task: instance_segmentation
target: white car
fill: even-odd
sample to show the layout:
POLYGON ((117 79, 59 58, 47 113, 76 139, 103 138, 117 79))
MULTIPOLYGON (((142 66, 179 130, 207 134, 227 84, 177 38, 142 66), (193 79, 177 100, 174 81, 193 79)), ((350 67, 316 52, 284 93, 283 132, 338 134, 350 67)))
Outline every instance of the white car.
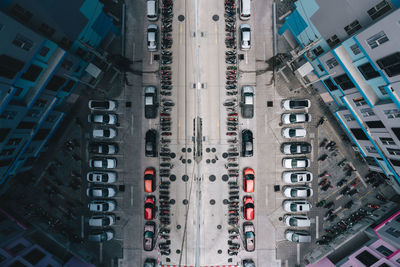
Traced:
POLYGON ((106 129, 98 128, 94 128, 92 134, 93 138, 97 138, 112 139, 116 137, 116 129, 112 128, 104 128, 106 129))
POLYGON ((157 21, 158 17, 158 0, 147 0, 147 17, 149 21, 157 21))
POLYGON ((311 115, 306 113, 286 113, 282 114, 282 123, 285 124, 292 124, 299 123, 310 122, 311 120, 311 115))
POLYGON ((241 24, 239 30, 240 28, 240 44, 241 50, 249 50, 251 47, 251 29, 249 24, 241 24))
POLYGON ((148 50, 152 52, 157 51, 158 45, 158 26, 154 24, 150 24, 147 29, 147 42, 148 50))
POLYGON ((312 207, 312 206, 308 201, 304 200, 287 200, 283 201, 283 207, 285 211, 290 212, 309 212, 312 207))
POLYGON ((116 159, 112 158, 95 158, 89 160, 89 167, 94 168, 99 168, 112 169, 116 168, 117 164, 117 163, 116 159))
POLYGON ((116 109, 117 105, 115 101, 111 100, 90 100, 88 103, 88 105, 89 109, 93 110, 102 111, 113 111, 116 109))
POLYGON ((112 230, 108 230, 104 231, 99 231, 93 232, 88 235, 88 241, 92 242, 96 242, 101 243, 99 242, 109 241, 113 239, 114 235, 114 231, 112 230))
POLYGON ((283 167, 286 168, 290 169, 293 168, 306 168, 310 166, 310 160, 306 158, 284 158, 282 162, 283 167))
POLYGON ((112 183, 116 182, 117 177, 117 173, 116 172, 106 171, 91 171, 87 173, 87 180, 88 182, 99 183, 112 183))
POLYGON ((89 114, 88 117, 88 122, 95 123, 99 123, 113 125, 117 123, 117 115, 115 114, 89 114))
POLYGON ((88 197, 102 198, 106 198, 113 197, 116 195, 116 191, 115 191, 114 187, 109 187, 96 186, 88 188, 86 192, 88 197))
POLYGON ((309 218, 305 215, 294 215, 288 214, 284 216, 284 221, 287 226, 296 227, 309 227, 311 222, 309 218))
POLYGON ((305 137, 307 133, 305 128, 283 128, 281 134, 282 132, 282 136, 286 138, 301 138, 305 137))
POLYGON ((249 20, 251 15, 251 0, 241 0, 239 1, 240 15, 240 19, 243 20, 249 20))
POLYGON ((313 191, 311 188, 302 186, 292 187, 288 186, 283 188, 283 194, 285 197, 294 198, 305 198, 310 197, 313 195, 313 191))
POLYGON ((309 108, 311 107, 311 101, 307 99, 299 99, 293 100, 287 99, 282 101, 282 108, 286 110, 297 110, 309 108))
POLYGON ((313 176, 311 172, 307 171, 299 171, 295 172, 287 171, 288 172, 283 172, 282 176, 283 180, 283 182, 290 184, 292 184, 307 183, 312 182, 313 178, 313 176))
POLYGON ((89 226, 94 227, 104 227, 111 226, 115 223, 115 219, 116 221, 115 215, 106 214, 108 215, 101 214, 99 215, 94 215, 90 218, 88 222, 89 226))
POLYGON ((308 231, 290 230, 286 230, 285 233, 285 238, 289 241, 297 243, 307 243, 311 242, 311 236, 308 231))
POLYGON ((116 202, 113 200, 92 200, 88 205, 89 210, 93 212, 110 212, 114 211, 116 206, 116 202))

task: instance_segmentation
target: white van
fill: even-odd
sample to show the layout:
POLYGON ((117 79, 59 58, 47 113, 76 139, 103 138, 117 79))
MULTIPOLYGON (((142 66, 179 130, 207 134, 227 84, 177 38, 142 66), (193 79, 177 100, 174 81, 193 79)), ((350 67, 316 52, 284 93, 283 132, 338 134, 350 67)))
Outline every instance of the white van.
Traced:
POLYGON ((157 21, 158 19, 158 0, 147 0, 147 17, 149 21, 157 21))
POLYGON ((241 0, 239 1, 240 7, 240 19, 243 20, 249 20, 251 15, 251 0, 241 0))

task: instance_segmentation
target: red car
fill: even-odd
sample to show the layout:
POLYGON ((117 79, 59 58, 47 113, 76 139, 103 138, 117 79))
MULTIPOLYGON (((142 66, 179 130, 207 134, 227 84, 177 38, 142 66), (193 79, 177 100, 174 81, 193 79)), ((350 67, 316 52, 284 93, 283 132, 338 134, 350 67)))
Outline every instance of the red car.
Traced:
POLYGON ((147 168, 144 173, 144 189, 146 193, 150 193, 155 191, 155 186, 156 188, 155 181, 155 169, 153 168, 147 168))
POLYGON ((243 200, 244 208, 243 207, 244 219, 247 220, 253 220, 254 218, 255 207, 254 206, 254 200, 249 196, 244 196, 243 200))
POLYGON ((146 220, 150 220, 154 219, 155 213, 155 197, 153 196, 148 196, 147 198, 146 196, 144 207, 144 216, 146 220))
POLYGON ((249 193, 253 193, 254 191, 255 183, 254 178, 255 180, 255 173, 253 169, 249 168, 245 168, 243 171, 243 188, 245 192, 249 193))

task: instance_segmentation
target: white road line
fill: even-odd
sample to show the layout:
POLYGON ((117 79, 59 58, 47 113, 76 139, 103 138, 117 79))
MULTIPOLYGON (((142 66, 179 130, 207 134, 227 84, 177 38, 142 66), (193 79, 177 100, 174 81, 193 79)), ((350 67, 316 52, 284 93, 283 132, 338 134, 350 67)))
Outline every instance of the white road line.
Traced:
POLYGON ((338 208, 333 211, 333 213, 337 213, 338 211, 342 209, 342 206, 339 206, 338 208))
POLYGON ((245 63, 248 64, 248 53, 246 50, 245 55, 245 63))
POLYGON ((344 196, 341 194, 335 198, 337 199, 335 200, 338 200, 344 196))
POLYGON ((154 64, 153 63, 153 52, 150 52, 150 65, 154 64))
POLYGON ((300 244, 297 244, 297 264, 300 265, 300 244))
POLYGON ((99 246, 99 262, 102 263, 103 257, 103 243, 100 243, 99 246))
POLYGON ((131 130, 130 128, 131 131, 131 135, 133 135, 134 127, 134 115, 132 112, 131 119, 131 130))
POLYGON ((287 260, 285 260, 285 267, 289 267, 289 261, 287 260))
POLYGON ((133 206, 133 196, 134 190, 133 186, 130 187, 131 191, 130 202, 131 206, 133 206))
POLYGON ((82 214, 81 219, 81 237, 83 240, 84 236, 84 217, 82 214))
POLYGON ((319 237, 319 216, 316 216, 315 220, 316 218, 316 239, 320 238, 319 237))

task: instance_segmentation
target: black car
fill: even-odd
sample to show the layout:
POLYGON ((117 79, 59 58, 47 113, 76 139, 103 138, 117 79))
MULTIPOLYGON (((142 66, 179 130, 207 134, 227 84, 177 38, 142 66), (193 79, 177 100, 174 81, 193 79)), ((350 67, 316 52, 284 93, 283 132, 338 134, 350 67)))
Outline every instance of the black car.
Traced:
POLYGON ((152 86, 149 86, 145 88, 145 99, 144 97, 145 103, 145 118, 149 119, 154 118, 156 118, 157 114, 157 92, 156 87, 152 86))
POLYGON ((251 131, 246 129, 242 131, 242 156, 245 157, 249 157, 253 156, 253 135, 251 131))
POLYGON ((255 265, 253 261, 254 260, 248 259, 244 259, 242 263, 243 263, 243 267, 255 267, 255 265))
POLYGON ((284 143, 281 145, 281 149, 282 153, 289 155, 302 154, 306 154, 311 152, 311 146, 309 143, 305 142, 286 142, 288 143, 284 143))
POLYGON ((144 263, 144 267, 156 267, 156 260, 154 259, 148 259, 150 258, 146 259, 144 263))
POLYGON ((157 132, 155 129, 151 129, 146 132, 145 145, 145 155, 148 157, 157 157, 157 132))

